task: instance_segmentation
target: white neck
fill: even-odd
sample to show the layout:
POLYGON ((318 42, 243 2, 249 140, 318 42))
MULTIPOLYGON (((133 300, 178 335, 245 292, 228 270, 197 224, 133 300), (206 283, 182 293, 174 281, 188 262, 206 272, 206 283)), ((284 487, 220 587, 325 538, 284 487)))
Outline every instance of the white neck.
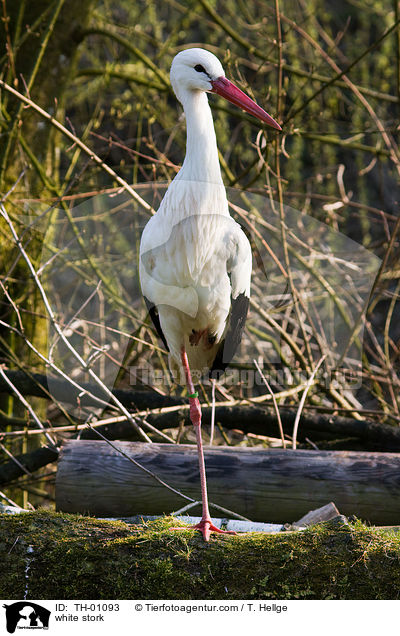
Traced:
POLYGON ((182 179, 194 181, 208 182, 218 184, 223 184, 222 180, 218 156, 216 139, 213 120, 206 93, 202 91, 185 91, 181 98, 186 118, 187 133, 186 154, 183 165, 177 176, 180 181, 182 179))

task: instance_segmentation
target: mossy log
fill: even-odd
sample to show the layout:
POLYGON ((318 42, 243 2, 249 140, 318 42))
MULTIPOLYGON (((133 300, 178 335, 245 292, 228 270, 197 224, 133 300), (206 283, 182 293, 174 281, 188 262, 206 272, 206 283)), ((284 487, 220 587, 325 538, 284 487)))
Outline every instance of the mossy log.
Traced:
MULTIPOLYGON (((274 523, 294 522, 312 509, 317 508, 332 500, 343 515, 353 515, 373 523, 383 525, 400 523, 400 454, 364 452, 288 450, 234 447, 205 447, 205 457, 210 501, 256 521, 266 521, 274 523)), ((195 499, 200 499, 200 490, 196 445, 149 444, 138 442, 114 442, 114 448, 104 441, 70 440, 64 444, 59 461, 56 482, 56 501, 58 510, 108 517, 125 517, 137 514, 154 515, 173 512, 188 503, 119 453, 118 449, 175 488, 195 499)))
POLYGON ((400 595, 400 536, 393 531, 368 528, 357 522, 338 527, 331 523, 321 524, 305 531, 271 534, 255 533, 233 536, 213 536, 207 545, 194 530, 170 531, 178 522, 170 517, 152 522, 143 527, 129 526, 121 522, 110 522, 79 516, 38 511, 14 515, 0 515, 0 598, 23 598, 27 589, 27 599, 255 599, 398 599, 400 595))

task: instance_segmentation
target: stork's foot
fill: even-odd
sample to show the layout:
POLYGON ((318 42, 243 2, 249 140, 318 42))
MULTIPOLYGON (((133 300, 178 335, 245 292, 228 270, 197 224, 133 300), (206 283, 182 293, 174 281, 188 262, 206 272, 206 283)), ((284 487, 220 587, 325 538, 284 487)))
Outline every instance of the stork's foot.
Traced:
POLYGON ((202 519, 199 523, 193 526, 189 526, 193 529, 199 530, 203 535, 204 540, 207 542, 209 541, 210 535, 213 532, 223 534, 229 534, 234 535, 238 534, 234 531, 229 531, 223 530, 217 527, 212 523, 211 519, 202 519))
POLYGON ((229 531, 223 530, 215 526, 212 522, 210 518, 203 518, 198 524, 184 527, 174 527, 169 530, 177 530, 192 529, 199 530, 202 534, 205 541, 208 542, 212 532, 223 534, 237 535, 236 531, 229 531))

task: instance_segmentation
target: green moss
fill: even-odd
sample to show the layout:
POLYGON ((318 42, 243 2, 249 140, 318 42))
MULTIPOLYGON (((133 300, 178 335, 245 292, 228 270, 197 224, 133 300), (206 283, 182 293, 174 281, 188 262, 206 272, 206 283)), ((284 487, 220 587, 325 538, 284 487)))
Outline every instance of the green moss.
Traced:
POLYGON ((332 524, 321 524, 303 532, 291 532, 269 535, 258 533, 234 536, 214 536, 208 544, 204 543, 200 535, 192 530, 170 531, 177 522, 169 517, 137 527, 75 515, 37 511, 14 516, 0 515, 0 597, 5 598, 22 598, 28 582, 28 598, 136 599, 233 599, 240 598, 281 599, 392 599, 400 597, 400 536, 393 532, 368 528, 358 521, 342 528, 332 524), (30 564, 27 582, 25 572, 29 558, 30 564), (28 553, 28 546, 32 546, 34 552, 28 553))

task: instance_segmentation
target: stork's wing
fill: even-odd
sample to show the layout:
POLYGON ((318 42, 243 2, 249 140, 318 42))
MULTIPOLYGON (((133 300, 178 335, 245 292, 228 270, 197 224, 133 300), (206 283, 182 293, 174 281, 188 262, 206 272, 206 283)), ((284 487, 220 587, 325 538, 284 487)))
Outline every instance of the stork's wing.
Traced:
POLYGON ((249 307, 250 293, 250 284, 252 264, 251 248, 247 238, 239 226, 235 223, 235 229, 234 236, 230 237, 233 248, 231 257, 227 263, 227 269, 231 279, 232 298, 231 303, 231 310, 229 316, 224 338, 221 343, 209 373, 210 378, 218 379, 232 360, 241 341, 249 307))
POLYGON ((222 375, 226 368, 233 358, 238 347, 241 341, 249 306, 249 297, 244 293, 240 293, 237 298, 232 300, 230 316, 228 322, 228 327, 225 337, 221 342, 212 366, 209 372, 209 378, 218 379, 222 375))
POLYGON ((151 319, 155 327, 158 334, 167 350, 169 352, 169 348, 164 334, 161 327, 159 316, 156 306, 147 298, 144 295, 144 299, 151 319))

